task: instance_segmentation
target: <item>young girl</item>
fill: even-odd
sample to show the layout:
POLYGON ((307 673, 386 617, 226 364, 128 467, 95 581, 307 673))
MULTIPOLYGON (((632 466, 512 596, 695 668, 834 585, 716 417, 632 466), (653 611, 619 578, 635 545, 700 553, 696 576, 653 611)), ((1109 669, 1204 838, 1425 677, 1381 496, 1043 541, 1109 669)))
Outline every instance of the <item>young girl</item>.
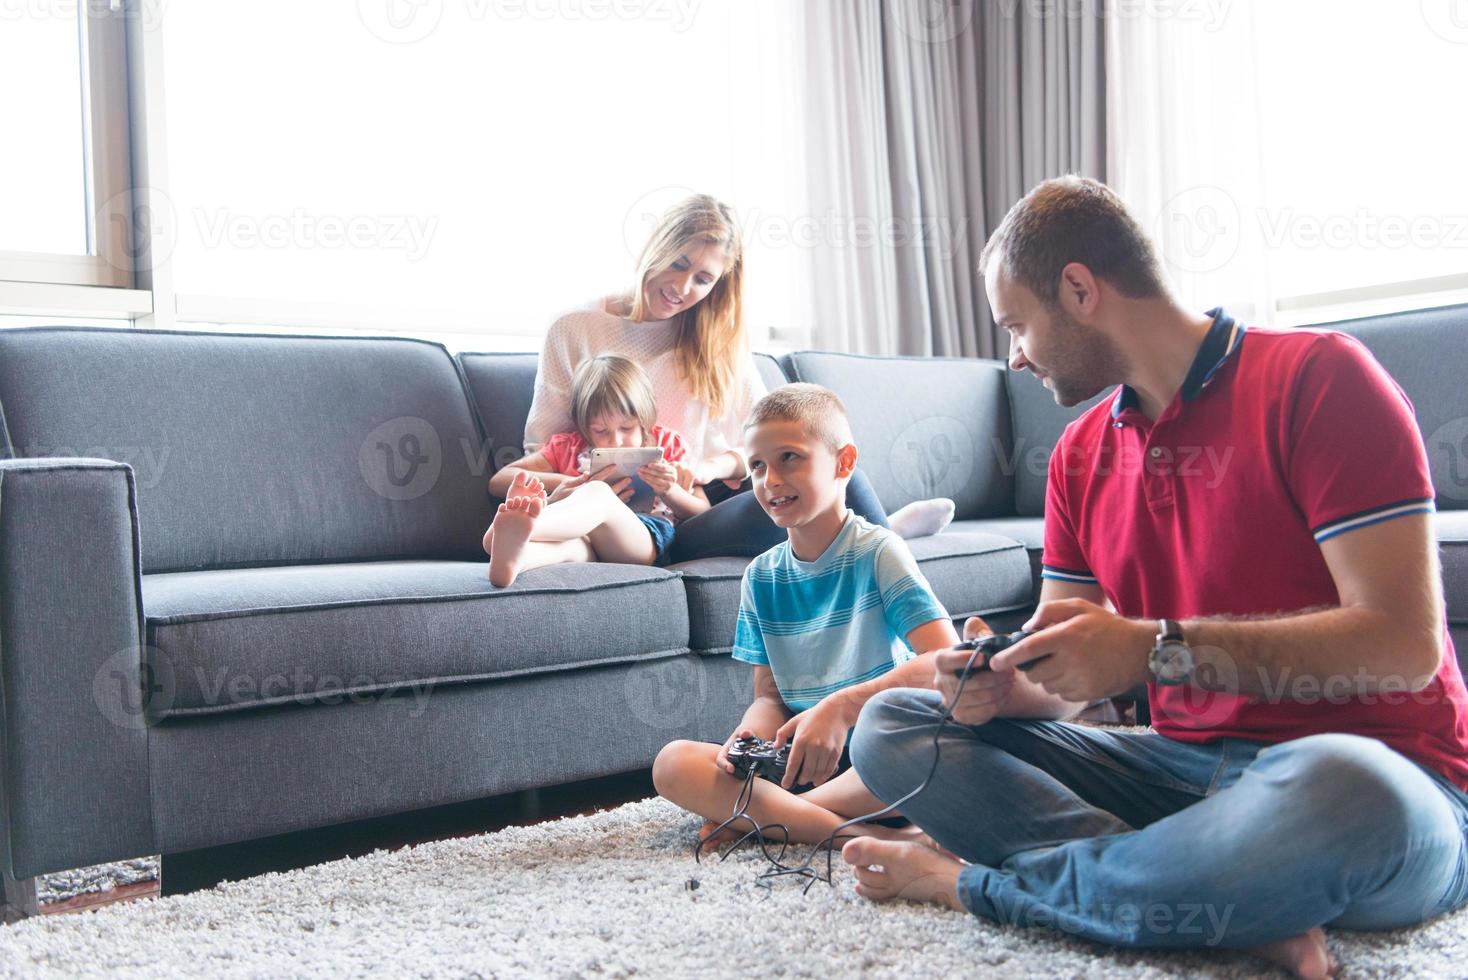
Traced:
POLYGON ((685 462, 686 451, 680 434, 656 425, 657 409, 648 377, 634 361, 618 355, 605 354, 585 359, 576 370, 571 384, 570 415, 576 430, 552 435, 535 451, 496 472, 489 483, 491 492, 506 498, 485 535, 484 548, 490 557, 489 580, 498 587, 509 586, 523 570, 556 563, 601 561, 646 565, 661 564, 673 539, 675 522, 706 511, 710 503, 685 462), (656 494, 644 513, 636 513, 626 502, 633 494, 630 477, 618 479, 611 465, 594 474, 587 471, 592 448, 663 447, 663 460, 643 466, 638 474, 656 494), (564 476, 549 496, 537 474, 564 476))

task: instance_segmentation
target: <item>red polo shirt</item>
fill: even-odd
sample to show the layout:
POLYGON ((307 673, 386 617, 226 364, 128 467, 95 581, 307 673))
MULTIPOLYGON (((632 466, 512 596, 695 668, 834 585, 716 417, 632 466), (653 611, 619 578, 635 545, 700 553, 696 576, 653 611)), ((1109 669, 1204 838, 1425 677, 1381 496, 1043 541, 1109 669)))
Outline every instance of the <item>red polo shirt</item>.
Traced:
MULTIPOLYGON (((1423 443, 1407 396, 1359 342, 1335 331, 1248 329, 1217 309, 1214 322, 1179 393, 1154 423, 1145 417, 1127 386, 1068 425, 1050 461, 1042 576, 1062 581, 1098 584, 1121 616, 1143 618, 1258 617, 1340 603, 1318 543, 1402 515, 1432 513, 1434 493, 1423 443)), ((1468 698, 1450 637, 1439 671, 1425 690, 1411 694, 1402 686, 1372 695, 1352 695, 1347 674, 1323 686, 1293 678, 1272 697, 1237 697, 1192 687, 1147 685, 1155 730, 1187 743, 1235 737, 1276 743, 1328 731, 1373 737, 1468 789, 1468 698)))

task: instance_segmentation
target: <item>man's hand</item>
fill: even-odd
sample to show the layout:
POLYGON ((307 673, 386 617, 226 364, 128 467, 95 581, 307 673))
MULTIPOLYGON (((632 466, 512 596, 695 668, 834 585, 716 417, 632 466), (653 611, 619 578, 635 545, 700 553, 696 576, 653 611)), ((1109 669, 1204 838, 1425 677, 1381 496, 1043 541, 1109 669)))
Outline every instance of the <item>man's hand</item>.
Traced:
POLYGON ((646 464, 639 468, 638 474, 652 489, 657 495, 667 494, 672 487, 679 485, 678 472, 675 465, 664 460, 646 464))
POLYGON ((837 694, 825 699, 813 707, 794 716, 777 731, 774 742, 777 749, 788 742, 792 746, 781 786, 787 789, 804 781, 818 786, 829 779, 838 768, 847 733, 854 722, 837 694))
MULTIPOLYGON (((972 650, 953 649, 939 652, 934 656, 935 675, 934 686, 942 695, 946 704, 954 704, 953 719, 963 724, 982 725, 995 718, 1008 698, 1015 681, 1013 672, 982 671, 971 676, 964 685, 961 699, 954 705, 959 686, 958 674, 975 654, 972 650)), ((964 624, 964 639, 969 640, 992 634, 992 630, 979 617, 971 617, 964 624)))
POLYGON ((1024 629, 1040 631, 995 656, 990 665, 994 673, 1012 673, 1019 665, 1039 660, 1027 673, 1028 678, 1049 693, 1073 702, 1087 702, 1120 695, 1147 681, 1150 675, 1146 666, 1156 633, 1155 622, 1127 620, 1085 599, 1069 598, 1042 603, 1024 629))

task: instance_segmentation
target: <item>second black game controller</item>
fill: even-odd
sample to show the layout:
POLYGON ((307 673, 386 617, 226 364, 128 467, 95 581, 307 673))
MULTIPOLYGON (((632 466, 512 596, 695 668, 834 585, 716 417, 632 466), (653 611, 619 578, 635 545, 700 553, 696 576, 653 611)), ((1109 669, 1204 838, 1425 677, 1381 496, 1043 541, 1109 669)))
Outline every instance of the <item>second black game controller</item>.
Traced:
MULTIPOLYGON (((972 660, 971 664, 955 672, 960 679, 965 679, 977 673, 990 670, 989 664, 993 657, 1031 635, 1036 631, 1019 630, 1009 634, 992 634, 966 641, 953 649, 977 651, 972 660)), ((1019 665, 1017 669, 1027 672, 1035 667, 1046 656, 1040 656, 1019 665)))
POLYGON ((747 778, 752 770, 761 777, 778 784, 783 781, 791 747, 789 742, 776 750, 772 741, 749 737, 739 737, 728 749, 727 758, 734 767, 734 774, 741 779, 747 778))

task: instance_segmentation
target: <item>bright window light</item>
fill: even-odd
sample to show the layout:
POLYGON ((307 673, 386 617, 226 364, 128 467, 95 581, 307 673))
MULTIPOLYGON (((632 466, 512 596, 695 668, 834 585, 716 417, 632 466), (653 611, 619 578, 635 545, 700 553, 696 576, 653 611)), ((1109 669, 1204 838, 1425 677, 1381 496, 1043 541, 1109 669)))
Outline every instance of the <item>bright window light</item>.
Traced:
MULTIPOLYGON (((164 25, 169 184, 177 241, 171 258, 180 295, 223 298, 482 314, 485 333, 541 331, 558 311, 627 286, 652 214, 690 189, 713 193, 741 210, 770 206, 799 175, 791 169, 792 151, 769 108, 789 63, 777 41, 756 39, 785 15, 778 0, 373 0, 331 5, 264 0, 247 5, 172 4, 164 25)), ((752 312, 779 307, 776 271, 751 298, 752 312)))
POLYGON ((4 152, 0 154, 0 251, 32 252, 82 255, 88 252, 86 217, 87 198, 78 9, 77 3, 28 3, 0 6, 0 133, 4 133, 4 152))

